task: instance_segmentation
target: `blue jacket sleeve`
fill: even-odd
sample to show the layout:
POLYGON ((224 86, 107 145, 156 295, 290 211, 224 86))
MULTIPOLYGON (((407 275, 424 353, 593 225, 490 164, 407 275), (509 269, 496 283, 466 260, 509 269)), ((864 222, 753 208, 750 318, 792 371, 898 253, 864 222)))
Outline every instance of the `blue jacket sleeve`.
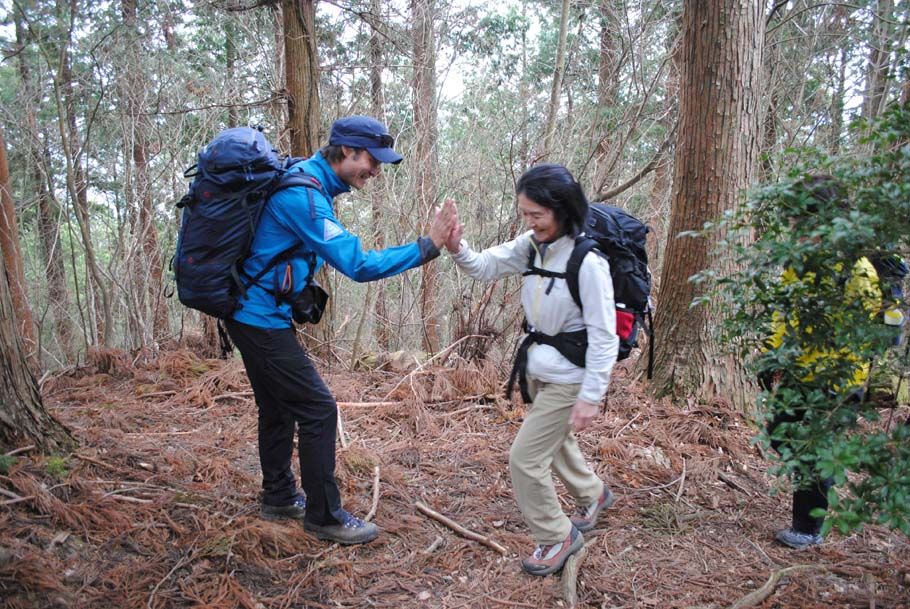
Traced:
POLYGON ((439 251, 428 237, 422 237, 413 243, 379 250, 364 251, 359 237, 349 232, 335 217, 330 201, 322 192, 304 187, 292 187, 278 193, 273 198, 273 210, 278 220, 303 241, 306 247, 330 265, 355 281, 364 282, 392 276, 421 265, 438 256, 439 251))

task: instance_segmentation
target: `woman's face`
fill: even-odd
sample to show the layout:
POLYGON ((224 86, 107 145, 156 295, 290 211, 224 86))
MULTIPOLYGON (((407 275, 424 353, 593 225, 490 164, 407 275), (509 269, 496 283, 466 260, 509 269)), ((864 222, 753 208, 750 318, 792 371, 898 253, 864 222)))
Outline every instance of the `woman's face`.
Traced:
POLYGON ((518 207, 523 220, 527 228, 534 231, 534 237, 540 242, 551 242, 558 238, 562 232, 561 228, 552 209, 540 205, 527 197, 522 193, 517 196, 518 207))

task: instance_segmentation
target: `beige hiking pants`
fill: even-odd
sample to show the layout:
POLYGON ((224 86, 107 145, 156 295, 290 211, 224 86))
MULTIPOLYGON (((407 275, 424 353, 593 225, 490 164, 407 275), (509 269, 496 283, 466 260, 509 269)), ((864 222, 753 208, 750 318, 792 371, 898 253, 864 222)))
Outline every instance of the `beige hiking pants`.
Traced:
POLYGON ((589 468, 581 452, 569 423, 571 410, 575 403, 581 384, 561 384, 543 383, 529 379, 529 387, 533 403, 511 447, 509 461, 512 483, 518 505, 537 545, 549 545, 561 542, 568 536, 572 525, 560 506, 551 472, 558 477, 578 504, 587 505, 599 499, 605 485, 589 468))

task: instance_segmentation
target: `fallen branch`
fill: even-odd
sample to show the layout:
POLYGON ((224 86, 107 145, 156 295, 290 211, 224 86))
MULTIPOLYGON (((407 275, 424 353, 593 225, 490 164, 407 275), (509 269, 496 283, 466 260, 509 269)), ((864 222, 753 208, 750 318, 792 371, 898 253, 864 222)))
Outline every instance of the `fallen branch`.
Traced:
POLYGON ((341 443, 342 448, 346 450, 348 448, 349 444, 345 431, 343 421, 341 410, 336 408, 337 416, 337 433, 341 443))
POLYGON ((379 465, 376 465, 373 470, 374 478, 373 484, 372 503, 371 508, 364 520, 369 521, 374 517, 377 511, 380 493, 380 469, 379 465))
POLYGON ((796 565, 773 572, 765 584, 760 588, 746 595, 731 605, 729 609, 741 609, 754 606, 762 602, 770 596, 774 591, 781 579, 795 572, 812 569, 817 569, 826 570, 825 567, 817 565, 796 565))
POLYGON ((577 590, 577 580, 578 574, 581 564, 586 556, 586 548, 582 547, 576 554, 572 555, 567 559, 563 569, 561 580, 561 589, 562 597, 565 601, 568 609, 575 609, 578 603, 577 590))
POLYGON ((394 406, 401 403, 398 401, 382 401, 380 402, 337 402, 337 406, 348 408, 371 407, 377 407, 394 406))
POLYGON ((718 471, 717 474, 718 478, 720 479, 732 488, 741 492, 745 494, 750 497, 753 496, 752 492, 747 489, 730 477, 726 475, 722 472, 718 471))
POLYGON ((29 451, 35 449, 35 445, 30 445, 15 449, 9 452, 5 453, 5 456, 10 457, 8 456, 13 456, 17 454, 29 451))
POLYGON ((450 519, 431 509, 418 500, 414 505, 420 512, 441 523, 464 537, 471 539, 489 547, 499 552, 503 555, 507 555, 509 550, 489 538, 467 529, 450 519))
POLYGON ((243 391, 241 392, 234 392, 217 395, 212 397, 212 401, 217 401, 227 399, 242 398, 253 397, 255 394, 251 391, 243 391))
POLYGON ((675 503, 678 503, 680 499, 683 492, 686 474, 686 461, 684 458, 683 461, 682 472, 680 478, 680 485, 675 497, 675 503))

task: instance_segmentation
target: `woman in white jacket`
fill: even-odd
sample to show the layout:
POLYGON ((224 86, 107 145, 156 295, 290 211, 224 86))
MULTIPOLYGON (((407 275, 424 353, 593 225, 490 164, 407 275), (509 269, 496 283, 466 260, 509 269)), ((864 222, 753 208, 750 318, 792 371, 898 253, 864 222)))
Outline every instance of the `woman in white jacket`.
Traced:
POLYGON ((471 277, 489 282, 524 272, 521 298, 526 318, 525 333, 512 377, 520 376, 523 396, 534 400, 510 449, 509 466, 516 499, 537 545, 532 554, 521 562, 523 570, 534 575, 547 575, 561 569, 568 558, 584 546, 582 532, 593 529, 600 513, 614 501, 609 488, 589 469, 573 433, 585 428, 597 414, 606 392, 618 349, 613 288, 608 261, 596 252, 589 252, 582 261, 578 278, 581 308, 574 303, 565 280, 566 265, 587 216, 588 205, 581 187, 565 167, 547 164, 533 167, 522 175, 516 186, 518 208, 529 231, 509 242, 475 253, 462 238, 462 226, 458 223, 446 244, 458 266, 471 277), (571 519, 562 512, 551 473, 561 479, 579 507, 571 519))

